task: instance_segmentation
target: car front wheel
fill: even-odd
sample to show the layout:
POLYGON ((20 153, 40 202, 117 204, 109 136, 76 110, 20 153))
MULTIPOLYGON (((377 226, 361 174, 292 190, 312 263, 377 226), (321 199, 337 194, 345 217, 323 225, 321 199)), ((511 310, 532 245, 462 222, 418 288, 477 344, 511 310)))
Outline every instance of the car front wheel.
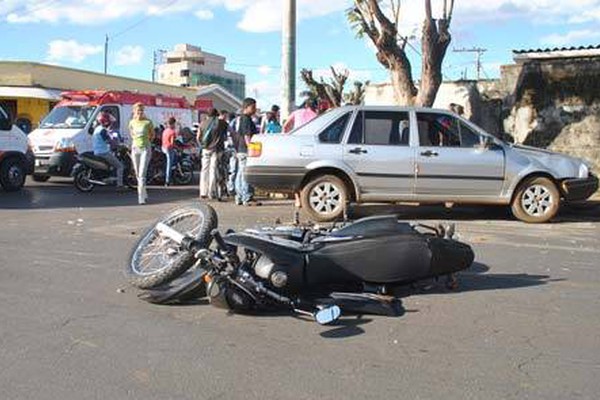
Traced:
POLYGON ((543 177, 534 177, 524 181, 518 188, 511 205, 512 212, 515 217, 525 222, 532 223, 541 223, 546 222, 553 218, 557 213, 560 205, 560 194, 555 184, 550 179, 543 177))
POLYGON ((333 175, 323 175, 315 178, 308 182, 303 188, 301 192, 301 197, 302 207, 311 219, 320 222, 324 222, 336 220, 342 217, 347 200, 347 189, 345 183, 339 178, 333 175))

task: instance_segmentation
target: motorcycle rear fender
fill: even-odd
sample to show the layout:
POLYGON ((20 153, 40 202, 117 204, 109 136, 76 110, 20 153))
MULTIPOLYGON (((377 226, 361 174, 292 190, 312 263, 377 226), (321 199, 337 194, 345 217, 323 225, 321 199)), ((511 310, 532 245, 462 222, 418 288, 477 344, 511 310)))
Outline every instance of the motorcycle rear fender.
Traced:
POLYGON ((288 287, 292 289, 304 286, 305 280, 305 253, 311 249, 303 247, 300 243, 289 240, 281 239, 273 239, 266 237, 244 233, 232 233, 224 236, 224 239, 227 244, 245 248, 268 257, 275 265, 271 272, 280 271, 285 272, 288 276, 288 287))

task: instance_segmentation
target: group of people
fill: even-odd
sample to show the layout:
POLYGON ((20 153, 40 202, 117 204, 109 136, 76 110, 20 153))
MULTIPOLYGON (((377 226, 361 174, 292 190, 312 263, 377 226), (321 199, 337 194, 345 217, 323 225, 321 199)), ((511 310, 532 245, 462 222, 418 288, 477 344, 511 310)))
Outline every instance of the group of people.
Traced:
MULTIPOLYGON (((150 144, 153 137, 154 129, 151 121, 145 117, 144 110, 144 106, 141 102, 133 105, 133 116, 129 123, 129 132, 132 144, 131 151, 132 164, 134 168, 138 183, 138 204, 145 204, 147 200, 147 194, 145 182, 145 177, 150 155, 150 144)), ((114 155, 113 150, 122 140, 120 134, 111 129, 115 119, 109 112, 101 111, 96 118, 97 124, 92 135, 92 146, 94 155, 103 159, 116 170, 117 178, 117 186, 118 190, 123 188, 123 177, 124 167, 121 161, 114 155)))
MULTIPOLYGON (((219 112, 215 109, 211 110, 198 129, 197 138, 202 148, 202 166, 200 176, 200 199, 220 199, 218 183, 220 177, 218 172, 224 170, 218 163, 228 162, 226 191, 235 196, 235 203, 239 205, 254 206, 262 204, 254 199, 254 191, 245 178, 245 173, 248 155, 248 146, 255 134, 272 134, 287 133, 296 128, 305 124, 317 116, 316 102, 307 99, 303 102, 302 107, 290 114, 284 125, 280 121, 280 107, 275 105, 261 118, 257 116, 257 104, 254 98, 244 98, 240 115, 231 114, 225 110, 219 112), (229 157, 222 157, 226 153, 229 157)), ((295 206, 300 207, 299 193, 295 193, 295 206)))
MULTIPOLYGON (((198 127, 196 138, 201 147, 200 199, 220 199, 221 194, 218 187, 221 171, 227 170, 226 184, 228 195, 235 195, 235 204, 250 206, 262 204, 254 200, 254 189, 246 182, 245 175, 248 153, 248 146, 254 135, 259 133, 270 134, 286 133, 308 122, 317 116, 316 105, 312 100, 305 100, 302 107, 292 113, 283 125, 280 121, 279 108, 276 104, 261 118, 257 118, 257 104, 255 98, 244 98, 240 115, 231 114, 226 110, 219 111, 213 108, 198 127), (219 163, 228 162, 226 168, 219 163)), ((138 204, 145 204, 148 199, 146 184, 146 174, 151 155, 151 144, 155 137, 155 129, 151 121, 145 116, 143 103, 135 103, 133 107, 133 114, 128 126, 129 134, 131 138, 131 159, 137 180, 138 204)), ((97 118, 98 123, 92 137, 94 155, 102 158, 116 170, 118 190, 123 187, 123 176, 124 166, 112 151, 117 142, 122 141, 119 135, 110 129, 115 119, 109 112, 100 112, 97 118)), ((160 136, 162 150, 166 157, 165 186, 171 183, 171 167, 174 163, 175 151, 175 141, 177 134, 175 118, 170 117, 160 136)), ((296 193, 296 206, 300 206, 298 195, 296 193)))

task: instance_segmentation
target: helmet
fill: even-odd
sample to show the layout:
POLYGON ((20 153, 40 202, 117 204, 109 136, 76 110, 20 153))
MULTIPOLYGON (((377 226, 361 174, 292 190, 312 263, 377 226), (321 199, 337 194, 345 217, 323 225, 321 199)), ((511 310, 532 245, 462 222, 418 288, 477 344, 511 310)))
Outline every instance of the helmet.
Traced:
POLYGON ((96 120, 99 124, 103 126, 107 126, 111 124, 115 121, 115 118, 109 113, 105 111, 101 111, 96 118, 96 120))

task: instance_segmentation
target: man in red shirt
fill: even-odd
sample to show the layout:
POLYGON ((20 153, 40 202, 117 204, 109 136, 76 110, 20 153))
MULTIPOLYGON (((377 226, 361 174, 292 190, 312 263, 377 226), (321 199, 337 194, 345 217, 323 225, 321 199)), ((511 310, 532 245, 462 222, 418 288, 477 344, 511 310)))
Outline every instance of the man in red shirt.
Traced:
POLYGON ((176 124, 176 120, 174 117, 170 117, 167 123, 167 128, 163 131, 162 136, 162 150, 166 157, 165 187, 171 184, 171 173, 172 167, 175 161, 175 139, 177 135, 175 128, 176 124))

